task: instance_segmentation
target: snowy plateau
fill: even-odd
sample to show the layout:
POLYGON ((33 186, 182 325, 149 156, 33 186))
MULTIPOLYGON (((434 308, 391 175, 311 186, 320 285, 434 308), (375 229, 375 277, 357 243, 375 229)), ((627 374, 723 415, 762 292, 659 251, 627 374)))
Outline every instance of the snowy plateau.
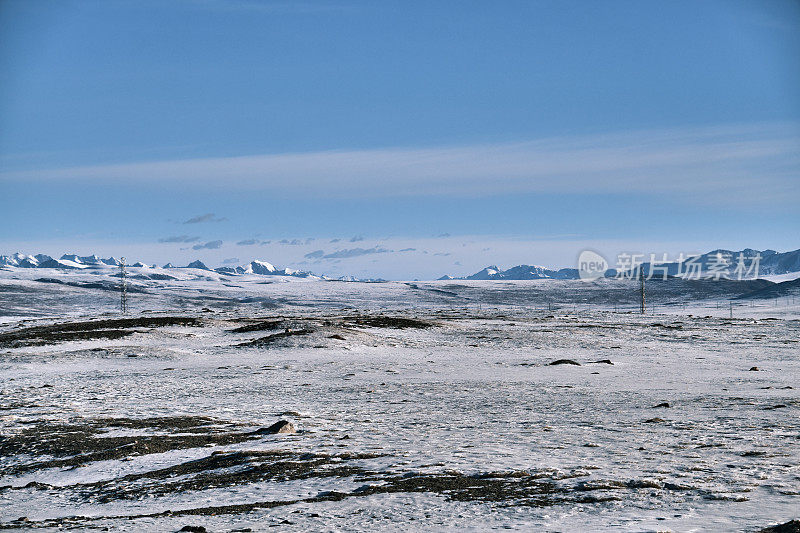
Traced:
POLYGON ((0 529, 50 531, 73 529, 128 531, 310 531, 481 531, 498 528, 532 531, 757 531, 800 518, 800 288, 796 280, 648 280, 645 314, 641 314, 637 280, 503 279, 365 283, 324 279, 256 261, 229 272, 196 264, 181 268, 129 267, 127 281, 128 314, 120 314, 120 271, 114 258, 4 256, 0 280, 0 529))

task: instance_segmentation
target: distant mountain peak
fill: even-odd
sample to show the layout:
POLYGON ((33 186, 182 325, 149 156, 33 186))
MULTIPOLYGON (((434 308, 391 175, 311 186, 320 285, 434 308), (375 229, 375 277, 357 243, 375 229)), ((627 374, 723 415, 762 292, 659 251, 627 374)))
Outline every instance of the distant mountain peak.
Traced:
MULTIPOLYGON (((504 270, 501 269, 495 265, 491 265, 472 275, 458 279, 477 280, 522 280, 545 279, 578 279, 578 274, 576 269, 568 269, 554 270, 544 267, 536 265, 520 265, 504 270)), ((439 279, 457 279, 449 277, 439 279)))
POLYGON ((268 262, 260 260, 253 260, 245 269, 247 273, 264 274, 274 274, 277 270, 275 266, 268 262))
POLYGON ((199 260, 195 260, 187 265, 185 268, 190 268, 206 270, 211 270, 210 268, 206 266, 203 262, 199 260))

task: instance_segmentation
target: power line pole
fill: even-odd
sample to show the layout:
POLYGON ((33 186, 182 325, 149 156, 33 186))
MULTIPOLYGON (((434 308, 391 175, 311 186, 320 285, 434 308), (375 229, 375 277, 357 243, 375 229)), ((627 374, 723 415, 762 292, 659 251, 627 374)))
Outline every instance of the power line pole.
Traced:
POLYGON ((122 314, 127 314, 128 307, 127 304, 127 273, 125 267, 125 259, 123 256, 120 261, 121 289, 121 295, 120 308, 122 314))
POLYGON ((643 268, 640 267, 640 313, 645 315, 645 279, 644 275, 643 268))

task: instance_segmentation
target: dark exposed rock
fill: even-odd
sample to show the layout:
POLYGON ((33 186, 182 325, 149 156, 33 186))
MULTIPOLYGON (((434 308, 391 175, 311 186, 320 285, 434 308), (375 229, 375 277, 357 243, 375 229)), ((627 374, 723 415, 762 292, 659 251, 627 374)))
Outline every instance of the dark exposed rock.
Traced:
POLYGON ((238 327, 229 331, 232 333, 244 333, 257 331, 272 330, 279 329, 282 325, 284 321, 282 320, 273 320, 271 321, 261 321, 257 323, 238 327))
POLYGON ((754 366, 750 368, 749 371, 759 371, 759 368, 756 366, 754 366))
POLYGON ((559 359, 549 363, 549 366, 562 365, 570 365, 581 366, 580 363, 570 359, 559 359))
POLYGON ((50 325, 36 326, 9 331, 0 334, 0 347, 14 347, 37 346, 72 341, 99 339, 115 339, 130 335, 136 332, 134 328, 152 328, 175 325, 186 326, 193 326, 198 325, 198 319, 193 317, 143 317, 139 318, 108 319, 79 322, 56 323, 50 325))
POLYGON ((280 339, 292 336, 307 335, 313 332, 312 330, 303 329, 299 330, 292 330, 286 327, 286 331, 280 332, 235 345, 238 347, 255 347, 268 345, 280 339))
MULTIPOLYGON (((66 281, 54 278, 41 278, 34 280, 43 283, 48 283, 87 289, 96 289, 115 292, 119 291, 120 287, 119 283, 105 280, 96 282, 66 281)), ((132 284, 128 286, 127 292, 132 293, 136 293, 147 294, 147 291, 132 284)))
POLYGON ((146 497, 156 497, 226 487, 241 486, 268 481, 283 482, 293 480, 336 477, 345 478, 375 474, 352 462, 379 457, 375 454, 342 453, 333 455, 321 453, 306 453, 283 450, 239 451, 216 450, 207 456, 189 460, 160 469, 133 473, 118 478, 93 482, 82 486, 84 493, 99 503, 106 503, 117 500, 137 500, 146 497))
POLYGON ((269 434, 293 434, 297 432, 296 427, 290 422, 285 420, 281 420, 277 422, 266 428, 260 428, 252 433, 255 434, 262 435, 269 434))
POLYGON ((658 423, 665 422, 665 420, 661 418, 657 417, 655 417, 644 421, 646 422, 644 423, 658 423))
POLYGON ((672 324, 674 325, 658 323, 654 323, 650 325, 653 327, 659 327, 665 329, 683 329, 683 326, 679 324, 672 324))
POLYGON ((785 523, 771 526, 761 529, 759 533, 800 533, 800 520, 795 519, 785 523))
POLYGON ((603 364, 614 365, 614 364, 611 360, 607 359, 601 359, 603 360, 592 361, 589 363, 596 364, 603 364))
POLYGON ((8 466, 5 473, 15 474, 39 469, 72 467, 94 461, 115 460, 130 456, 164 453, 172 450, 235 444, 256 438, 254 434, 235 431, 234 425, 205 417, 177 416, 139 419, 129 418, 96 418, 70 424, 44 422, 32 425, 17 434, 0 436, 0 458, 24 454, 32 459, 8 466), (156 433, 145 435, 106 436, 107 430, 121 427, 133 429, 152 429, 156 433), (166 431, 175 432, 168 434, 161 434, 166 431))
POLYGON ((358 317, 348 321, 357 325, 380 328, 408 329, 407 328, 423 329, 431 327, 435 324, 421 320, 399 317, 375 316, 377 317, 358 317))
POLYGON ((653 408, 669 408, 670 406, 671 405, 667 402, 663 402, 653 406, 653 408))

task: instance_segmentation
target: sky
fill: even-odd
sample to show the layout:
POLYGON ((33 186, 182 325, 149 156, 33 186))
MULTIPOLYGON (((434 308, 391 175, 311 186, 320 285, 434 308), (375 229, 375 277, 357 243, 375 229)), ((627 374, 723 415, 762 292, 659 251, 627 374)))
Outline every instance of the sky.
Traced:
POLYGON ((211 266, 261 260, 322 274, 409 279, 471 274, 490 264, 507 268, 521 263, 572 268, 580 250, 591 248, 612 259, 620 251, 673 254, 744 248, 794 250, 800 243, 800 1, 786 0, 431 2, 152 0, 0 0, 0 252, 125 256, 150 263, 204 261, 211 266))

